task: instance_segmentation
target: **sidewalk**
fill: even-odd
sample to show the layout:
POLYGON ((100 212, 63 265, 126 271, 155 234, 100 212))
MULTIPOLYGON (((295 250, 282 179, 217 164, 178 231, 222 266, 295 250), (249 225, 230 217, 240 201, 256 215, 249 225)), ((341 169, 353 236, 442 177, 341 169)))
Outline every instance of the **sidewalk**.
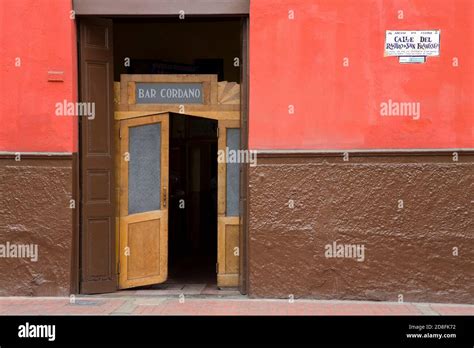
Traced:
POLYGON ((78 296, 74 298, 44 297, 39 298, 13 297, 0 297, 0 315, 474 315, 474 305, 446 304, 420 303, 368 302, 345 301, 295 300, 292 304, 287 300, 275 300, 249 299, 244 296, 230 296, 222 297, 214 296, 204 297, 182 296, 97 296, 78 296))

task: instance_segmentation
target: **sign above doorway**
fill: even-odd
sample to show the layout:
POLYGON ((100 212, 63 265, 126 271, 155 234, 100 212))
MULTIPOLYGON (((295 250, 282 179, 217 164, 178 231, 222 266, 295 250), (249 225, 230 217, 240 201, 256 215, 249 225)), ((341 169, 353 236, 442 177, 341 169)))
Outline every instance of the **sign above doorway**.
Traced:
POLYGON ((139 104, 203 104, 203 87, 202 83, 142 83, 138 82, 136 85, 136 103, 139 104))

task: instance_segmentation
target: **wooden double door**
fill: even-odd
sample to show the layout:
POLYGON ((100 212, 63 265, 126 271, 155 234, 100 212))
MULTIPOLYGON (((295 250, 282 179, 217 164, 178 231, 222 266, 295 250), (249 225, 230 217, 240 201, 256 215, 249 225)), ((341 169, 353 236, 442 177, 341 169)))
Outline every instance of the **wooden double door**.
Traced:
MULTIPOLYGON (((163 283, 168 279, 168 248, 169 178, 169 137, 170 113, 133 118, 119 121, 119 151, 120 155, 117 171, 119 217, 117 221, 119 233, 118 239, 119 285, 120 289, 163 283)), ((216 274, 218 287, 235 287, 239 286, 240 230, 238 201, 239 185, 228 181, 240 181, 238 167, 233 167, 224 161, 218 164, 218 206, 217 257, 216 274)), ((218 151, 228 151, 230 147, 238 147, 239 132, 238 123, 230 121, 219 121, 218 151)))

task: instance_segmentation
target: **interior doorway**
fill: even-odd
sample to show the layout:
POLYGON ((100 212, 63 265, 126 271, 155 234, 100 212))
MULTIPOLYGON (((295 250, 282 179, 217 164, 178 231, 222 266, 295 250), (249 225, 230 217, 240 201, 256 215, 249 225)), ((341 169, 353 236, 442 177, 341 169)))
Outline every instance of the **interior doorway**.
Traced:
POLYGON ((170 170, 169 174, 170 186, 169 231, 169 281, 178 283, 209 284, 216 284, 217 242, 217 140, 218 121, 213 120, 177 114, 172 114, 170 118, 170 170))
POLYGON ((241 57, 241 19, 237 17, 194 18, 187 18, 183 20, 175 18, 117 18, 113 19, 114 41, 114 81, 120 81, 120 74, 216 74, 219 81, 229 81, 240 83, 241 75, 240 66, 236 66, 235 59, 241 57))

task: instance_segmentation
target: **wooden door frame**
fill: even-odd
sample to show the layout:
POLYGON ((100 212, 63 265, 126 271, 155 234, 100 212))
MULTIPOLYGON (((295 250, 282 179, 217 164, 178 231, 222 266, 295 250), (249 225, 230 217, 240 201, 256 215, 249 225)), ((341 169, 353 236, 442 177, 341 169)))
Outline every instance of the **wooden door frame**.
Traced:
MULTIPOLYGON (((242 294, 248 294, 249 278, 248 266, 249 262, 248 244, 249 238, 249 174, 249 163, 241 164, 240 187, 240 224, 241 228, 240 235, 240 252, 244 257, 240 257, 240 270, 239 289, 242 294)), ((249 71, 249 16, 241 17, 241 65, 242 63, 240 86, 241 84, 241 109, 240 107, 241 117, 240 132, 241 138, 240 140, 241 148, 249 150, 249 88, 250 86, 249 71)))
MULTIPOLYGON (((225 16, 234 15, 240 18, 242 23, 241 34, 242 55, 241 60, 242 65, 240 86, 241 90, 241 106, 240 110, 241 128, 241 146, 248 149, 249 87, 249 46, 248 42, 249 32, 249 0, 234 0, 229 1, 223 0, 220 7, 229 9, 215 14, 215 10, 201 5, 196 17, 207 18, 211 15, 225 16), (237 1, 241 4, 237 12, 234 5, 237 1)), ((71 285, 70 289, 72 294, 79 294, 81 287, 81 271, 80 267, 81 249, 81 238, 83 231, 81 216, 82 205, 81 201, 84 184, 81 171, 82 151, 83 144, 80 140, 80 118, 78 118, 78 126, 77 130, 78 144, 77 160, 73 170, 76 179, 73 183, 75 190, 74 198, 77 203, 76 220, 73 227, 73 246, 71 274, 71 285)), ((249 204, 248 199, 249 165, 243 163, 240 178, 241 196, 240 200, 241 214, 240 265, 240 276, 239 289, 242 294, 247 294, 248 290, 248 220, 249 204)), ((78 18, 76 25, 79 33, 80 18, 92 18, 96 15, 107 14, 105 13, 93 12, 99 9, 92 6, 83 11, 75 12, 78 18)), ((79 41, 77 41, 77 61, 78 91, 81 90, 80 66, 82 61, 80 52, 79 41)), ((80 6, 96 4, 98 2, 83 0, 73 0, 74 11, 80 6)), ((135 13, 120 13, 122 15, 134 16, 134 18, 150 18, 149 16, 139 15, 135 13)), ((169 17, 170 12, 158 13, 156 17, 169 17)), ((206 3, 200 0, 191 0, 195 3, 206 3)), ((78 101, 82 100, 78 92, 78 101)), ((115 150, 116 144, 112 142, 115 150)), ((128 11, 133 11, 129 6, 128 11)), ((112 15, 112 19, 118 17, 112 15)), ((119 289, 117 281, 117 290, 119 289)), ((184 0, 188 4, 188 0, 184 0)))
POLYGON ((224 15, 245 16, 249 16, 250 0, 214 0, 212 6, 209 6, 209 0, 130 0, 126 1, 106 0, 73 0, 73 8, 76 15, 91 15, 114 16, 135 16, 166 15, 171 16, 179 14, 182 9, 186 15, 199 16, 220 16, 224 15))

